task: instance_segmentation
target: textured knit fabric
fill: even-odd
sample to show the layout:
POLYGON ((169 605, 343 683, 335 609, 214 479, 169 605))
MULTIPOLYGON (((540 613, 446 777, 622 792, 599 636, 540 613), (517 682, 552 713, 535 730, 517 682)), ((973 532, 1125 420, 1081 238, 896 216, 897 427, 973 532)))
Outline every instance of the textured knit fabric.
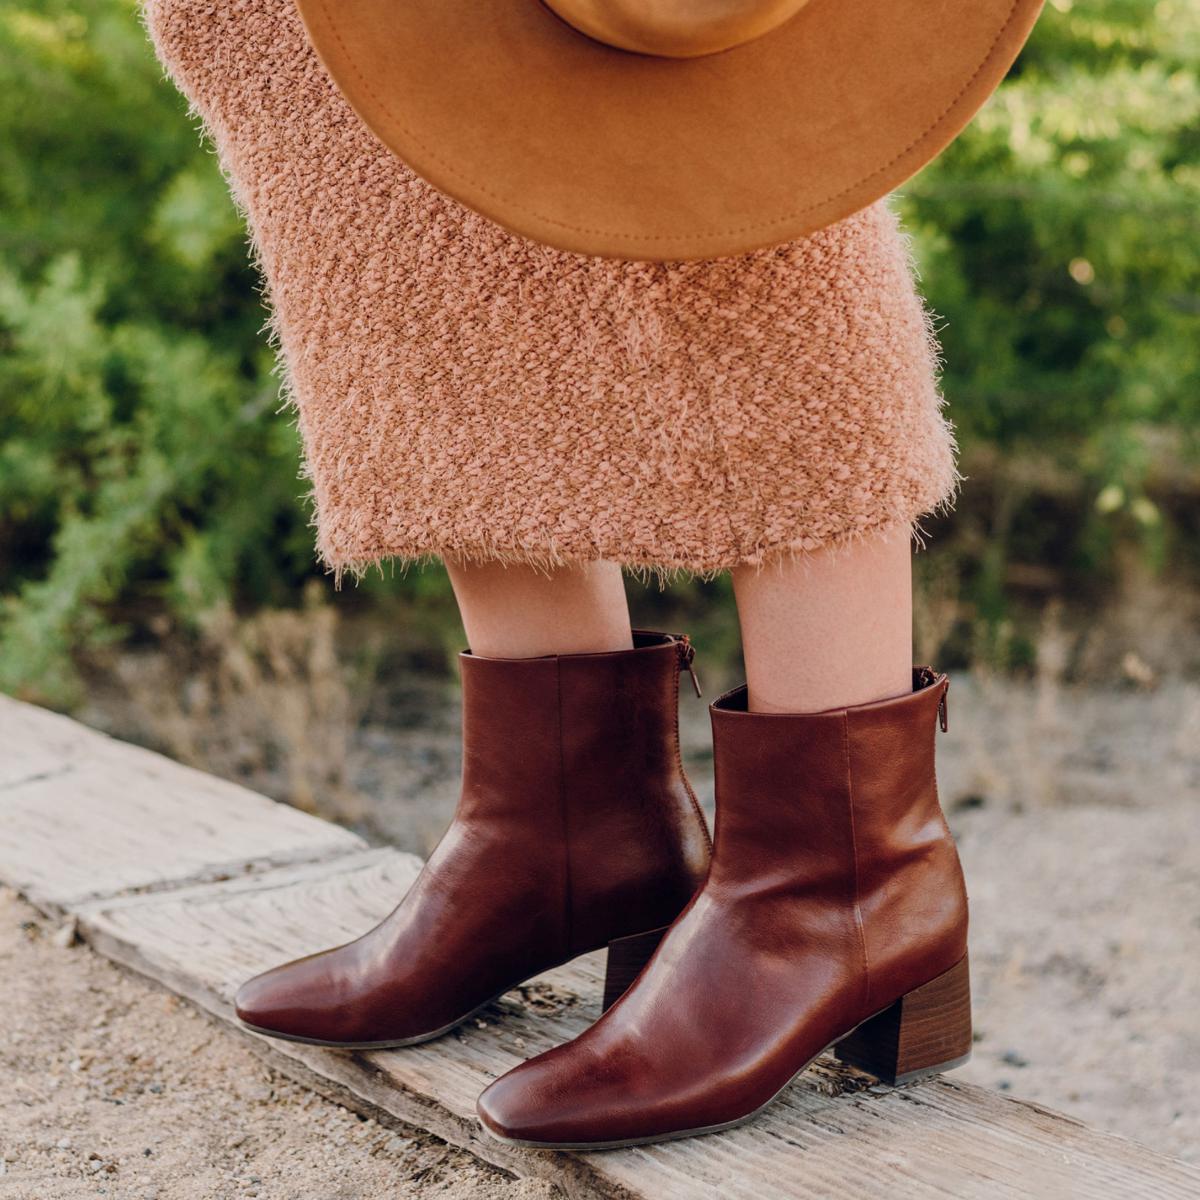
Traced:
POLYGON ((321 557, 336 570, 356 570, 383 559, 447 556, 554 564, 607 558, 650 570, 707 572, 836 544, 876 531, 904 529, 949 498, 955 482, 952 438, 941 412, 934 346, 894 215, 883 202, 808 238, 748 255, 695 263, 627 263, 560 252, 519 238, 438 193, 391 155, 357 119, 312 52, 290 0, 147 0, 148 25, 160 56, 209 132, 248 223, 273 306, 273 324, 305 447, 321 557))

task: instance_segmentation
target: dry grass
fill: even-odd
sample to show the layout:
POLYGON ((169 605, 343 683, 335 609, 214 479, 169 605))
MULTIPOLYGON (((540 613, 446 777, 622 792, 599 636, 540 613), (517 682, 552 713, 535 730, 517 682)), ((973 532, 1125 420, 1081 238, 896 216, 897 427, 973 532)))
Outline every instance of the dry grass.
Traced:
POLYGON ((244 619, 227 609, 214 610, 203 620, 195 638, 160 649, 114 655, 103 663, 82 718, 111 732, 147 744, 181 761, 238 781, 297 806, 347 823, 362 819, 362 800, 348 784, 348 751, 361 715, 364 690, 353 686, 358 669, 344 664, 338 646, 339 618, 335 608, 321 602, 315 589, 300 610, 265 611, 244 619))

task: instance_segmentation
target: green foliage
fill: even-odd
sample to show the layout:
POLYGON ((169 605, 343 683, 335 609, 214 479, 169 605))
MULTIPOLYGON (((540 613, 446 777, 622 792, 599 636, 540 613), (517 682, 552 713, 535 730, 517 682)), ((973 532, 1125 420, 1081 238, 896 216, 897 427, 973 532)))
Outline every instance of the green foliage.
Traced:
POLYGON ((245 257, 244 235, 212 155, 203 150, 182 101, 161 78, 132 4, 113 0, 51 1, 0 6, 0 566, 0 687, 66 701, 73 685, 72 651, 159 610, 186 624, 217 602, 285 602, 312 567, 295 432, 280 416, 271 354, 258 335, 264 316, 245 257))
MULTIPOLYGON (((214 160, 152 56, 132 0, 0 0, 0 688, 67 702, 74 687, 73 660, 80 647, 139 632, 164 616, 186 627, 212 607, 295 603, 314 569, 295 430, 279 408, 271 354, 259 333, 265 316, 241 227, 214 160)), ((960 650, 1018 662, 1026 651, 1006 633, 1025 598, 1013 570, 1038 566, 1065 591, 1102 590, 1122 549, 1134 544, 1157 563, 1196 564, 1197 439, 1200 434, 1200 236, 1200 11, 1191 0, 1053 0, 1013 76, 956 145, 903 190, 902 204, 946 352, 945 384, 971 482, 954 517, 937 523, 923 570, 953 580, 964 600, 960 650)), ((374 576, 357 592, 362 603, 446 595, 440 573, 374 576)), ((727 589, 694 586, 679 601, 690 611, 698 594, 727 597, 727 589)))
POLYGON ((905 213, 916 241, 929 302, 941 319, 946 391, 960 435, 965 474, 976 478, 930 557, 955 553, 984 638, 1006 624, 1014 606, 1013 563, 1045 567, 1061 589, 1076 595, 1102 587, 1120 543, 1136 542, 1156 563, 1196 567, 1197 454, 1200 420, 1200 9, 1190 0, 1052 0, 1010 80, 946 154, 905 189, 905 213))

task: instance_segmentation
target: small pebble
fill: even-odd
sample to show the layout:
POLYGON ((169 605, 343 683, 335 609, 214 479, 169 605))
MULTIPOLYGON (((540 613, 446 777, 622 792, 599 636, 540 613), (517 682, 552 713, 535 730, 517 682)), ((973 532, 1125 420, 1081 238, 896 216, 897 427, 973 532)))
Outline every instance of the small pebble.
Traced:
POLYGON ((61 948, 67 948, 75 944, 78 939, 78 932, 76 918, 71 918, 56 930, 51 939, 53 944, 61 948))

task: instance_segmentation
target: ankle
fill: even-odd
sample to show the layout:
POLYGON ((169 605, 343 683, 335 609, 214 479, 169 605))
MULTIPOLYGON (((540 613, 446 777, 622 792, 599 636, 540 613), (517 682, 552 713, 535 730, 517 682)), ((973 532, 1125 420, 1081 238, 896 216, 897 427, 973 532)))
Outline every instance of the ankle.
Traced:
POLYGON ((562 631, 527 629, 501 636, 482 635, 472 640, 470 648, 474 656, 494 659, 526 659, 552 656, 590 654, 629 650, 633 648, 632 635, 627 625, 622 627, 562 631))
POLYGON ((913 690, 911 667, 906 667, 903 673, 889 672, 887 676, 867 679, 855 679, 834 674, 824 677, 795 681, 780 681, 764 685, 750 678, 747 687, 747 711, 764 713, 809 714, 859 706, 906 696, 913 690))

